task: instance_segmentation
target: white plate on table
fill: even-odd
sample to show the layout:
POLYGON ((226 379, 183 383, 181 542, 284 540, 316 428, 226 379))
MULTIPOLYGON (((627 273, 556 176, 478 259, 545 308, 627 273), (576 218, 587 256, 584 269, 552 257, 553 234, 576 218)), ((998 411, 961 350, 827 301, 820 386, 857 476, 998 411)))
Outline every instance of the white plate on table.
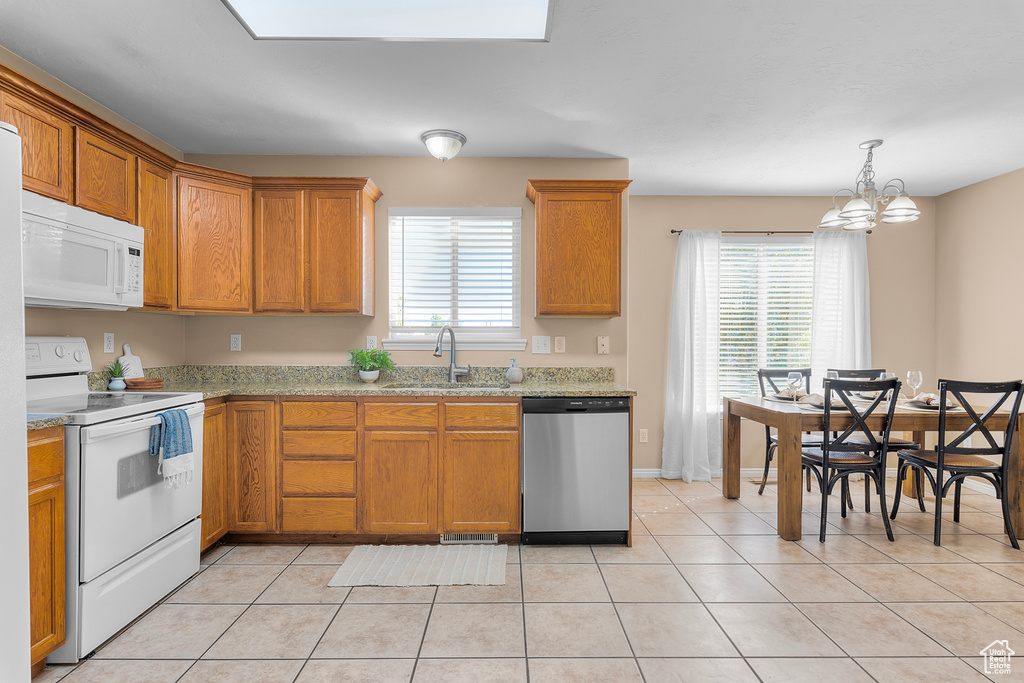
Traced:
POLYGON ((776 395, 768 395, 763 398, 770 401, 785 403, 793 403, 799 400, 796 398, 788 397, 784 397, 776 395))
MULTIPOLYGON (((922 401, 909 400, 904 404, 908 407, 921 410, 939 411, 940 407, 939 404, 930 404, 922 401)), ((952 404, 947 404, 947 410, 957 410, 959 406, 952 404)))

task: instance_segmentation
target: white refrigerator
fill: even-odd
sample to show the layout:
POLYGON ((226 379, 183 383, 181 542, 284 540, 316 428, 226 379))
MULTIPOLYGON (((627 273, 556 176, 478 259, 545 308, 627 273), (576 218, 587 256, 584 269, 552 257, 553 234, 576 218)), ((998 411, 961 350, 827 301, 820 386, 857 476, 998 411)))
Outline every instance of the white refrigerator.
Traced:
POLYGON ((0 585, 5 586, 0 592, 0 681, 30 681, 30 618, 29 611, 27 434, 25 421, 25 365, 24 342, 25 335, 21 232, 21 140, 13 126, 0 122, 0 360, 0 445, 0 459, 3 463, 3 474, 0 478, 0 532, 0 585))

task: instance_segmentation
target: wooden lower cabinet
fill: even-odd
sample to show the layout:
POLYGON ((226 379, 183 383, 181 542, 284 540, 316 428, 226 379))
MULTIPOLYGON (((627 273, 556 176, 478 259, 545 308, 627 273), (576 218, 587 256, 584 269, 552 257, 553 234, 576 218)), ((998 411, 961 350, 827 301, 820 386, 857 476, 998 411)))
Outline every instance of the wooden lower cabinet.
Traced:
POLYGON ((224 403, 205 406, 204 425, 202 495, 202 507, 201 522, 202 530, 201 547, 204 551, 228 532, 228 460, 227 437, 227 410, 224 403))
POLYGON ((363 503, 362 531, 369 533, 396 533, 429 534, 438 532, 437 433, 420 431, 382 431, 365 432, 361 456, 364 486, 362 491, 363 503))
POLYGON ((276 401, 240 401, 227 403, 228 475, 228 531, 255 532, 277 532, 278 503, 279 497, 277 444, 278 440, 276 401))
POLYGON ((442 533, 509 533, 518 531, 520 526, 519 431, 450 432, 444 435, 441 470, 443 507, 442 533))
POLYGON ((45 657, 63 644, 65 640, 65 499, 63 426, 29 432, 28 438, 28 466, 30 601, 31 660, 34 671, 44 665, 45 657))

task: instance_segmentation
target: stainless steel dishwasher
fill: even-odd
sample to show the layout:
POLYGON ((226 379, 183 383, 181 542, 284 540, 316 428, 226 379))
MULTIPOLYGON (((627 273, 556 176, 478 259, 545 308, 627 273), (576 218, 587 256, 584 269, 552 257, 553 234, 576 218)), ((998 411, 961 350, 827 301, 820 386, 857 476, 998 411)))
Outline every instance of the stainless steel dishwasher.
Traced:
POLYGON ((630 518, 629 500, 631 477, 629 453, 630 401, 629 397, 524 397, 523 402, 523 511, 522 544, 626 544, 630 518))

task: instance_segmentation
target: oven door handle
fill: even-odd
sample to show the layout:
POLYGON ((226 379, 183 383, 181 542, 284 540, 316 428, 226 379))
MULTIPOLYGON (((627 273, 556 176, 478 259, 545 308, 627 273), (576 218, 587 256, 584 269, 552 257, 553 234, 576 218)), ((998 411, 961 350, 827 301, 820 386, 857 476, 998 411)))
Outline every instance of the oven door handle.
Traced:
MULTIPOLYGON (((160 423, 159 417, 151 416, 145 416, 132 419, 116 421, 110 424, 82 428, 82 443, 89 443, 149 428, 160 423)), ((204 404, 199 403, 180 408, 190 417, 190 422, 194 422, 195 418, 202 415, 205 410, 204 404)))

